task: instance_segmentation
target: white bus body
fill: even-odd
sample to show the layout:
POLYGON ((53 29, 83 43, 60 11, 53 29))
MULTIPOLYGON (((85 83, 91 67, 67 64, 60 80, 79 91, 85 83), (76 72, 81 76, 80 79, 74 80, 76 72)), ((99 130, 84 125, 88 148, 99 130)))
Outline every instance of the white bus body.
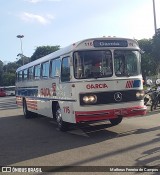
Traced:
POLYGON ((102 120, 110 120, 113 125, 119 124, 122 120, 123 117, 128 117, 142 115, 146 115, 146 107, 143 100, 144 95, 141 71, 141 66, 140 49, 137 42, 135 40, 122 38, 107 38, 98 38, 88 39, 75 43, 68 47, 59 50, 46 56, 25 65, 17 69, 16 73, 17 75, 16 90, 17 104, 23 106, 24 115, 27 119, 32 116, 32 112, 51 117, 55 117, 60 130, 66 130, 68 126, 68 123, 75 123, 102 120))

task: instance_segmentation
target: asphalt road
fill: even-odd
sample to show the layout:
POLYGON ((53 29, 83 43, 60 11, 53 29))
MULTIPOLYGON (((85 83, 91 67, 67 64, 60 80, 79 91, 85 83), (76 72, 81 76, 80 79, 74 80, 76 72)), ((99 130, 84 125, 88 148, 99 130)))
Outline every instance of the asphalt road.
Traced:
MULTIPOLYGON (((17 108, 15 101, 15 97, 8 97, 2 98, 1 96, 0 101, 0 165, 25 166, 160 166, 160 110, 153 113, 148 113, 147 116, 124 119, 120 125, 112 127, 108 121, 92 124, 84 124, 73 128, 67 132, 61 132, 58 130, 56 125, 51 119, 43 117, 39 117, 31 119, 24 119, 21 108, 17 108)), ((158 175, 158 173, 147 172, 146 174, 151 174, 158 175)), ((90 174, 100 174, 99 172, 93 172, 90 174)), ((133 172, 127 174, 137 174, 133 172)), ((85 174, 81 172, 76 174, 85 174)), ((72 174, 70 173, 62 173, 65 174, 72 174)), ((117 174, 124 174, 123 172, 117 174)), ((107 173, 100 173, 103 174, 107 173)))

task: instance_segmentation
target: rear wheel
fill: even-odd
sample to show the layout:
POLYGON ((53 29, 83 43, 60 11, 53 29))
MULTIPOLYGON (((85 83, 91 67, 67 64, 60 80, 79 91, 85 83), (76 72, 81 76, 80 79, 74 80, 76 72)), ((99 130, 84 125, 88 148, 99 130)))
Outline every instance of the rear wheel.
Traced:
POLYGON ((26 100, 24 98, 23 103, 23 110, 24 116, 26 119, 31 118, 31 112, 29 110, 28 112, 26 100))
POLYGON ((108 120, 112 123, 111 124, 115 126, 116 125, 117 125, 122 122, 123 117, 121 116, 120 116, 117 118, 110 119, 108 120))
POLYGON ((62 117, 62 113, 61 109, 57 103, 56 110, 56 114, 55 118, 56 116, 56 121, 59 129, 62 131, 67 131, 68 129, 68 123, 63 121, 62 117))

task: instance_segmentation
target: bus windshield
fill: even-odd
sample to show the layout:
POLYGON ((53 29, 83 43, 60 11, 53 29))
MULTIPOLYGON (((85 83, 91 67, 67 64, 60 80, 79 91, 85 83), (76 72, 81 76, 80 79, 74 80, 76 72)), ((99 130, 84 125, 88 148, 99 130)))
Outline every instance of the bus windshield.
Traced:
POLYGON ((107 77, 111 77, 113 74, 113 70, 114 70, 115 74, 115 76, 120 77, 125 76, 135 76, 140 74, 140 66, 138 66, 140 59, 140 55, 139 51, 131 50, 114 50, 113 54, 114 58, 114 69, 113 68, 112 58, 112 54, 111 51, 107 50, 100 50, 96 51, 76 51, 74 54, 74 77, 77 79, 99 78, 107 77))
POLYGON ((134 76, 140 74, 140 68, 138 68, 138 62, 140 58, 140 53, 138 51, 124 50, 115 50, 114 53, 114 63, 115 75, 118 76, 134 76))
POLYGON ((112 55, 111 51, 108 50, 104 51, 103 50, 101 51, 97 50, 99 51, 78 51, 74 53, 74 75, 76 79, 80 79, 95 78, 107 77, 111 77, 113 73, 112 55))

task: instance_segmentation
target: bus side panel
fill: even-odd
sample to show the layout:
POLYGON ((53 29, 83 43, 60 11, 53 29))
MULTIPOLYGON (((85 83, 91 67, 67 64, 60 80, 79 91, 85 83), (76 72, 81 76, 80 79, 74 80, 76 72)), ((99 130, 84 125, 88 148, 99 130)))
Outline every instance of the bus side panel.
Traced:
POLYGON ((58 102, 60 106, 62 114, 62 117, 63 121, 69 122, 71 123, 75 123, 75 119, 74 115, 73 104, 74 102, 72 90, 72 84, 70 83, 64 82, 66 83, 60 83, 56 85, 56 91, 57 97, 59 100, 58 102))
POLYGON ((75 123, 76 121, 74 116, 73 103, 73 102, 60 101, 59 104, 61 109, 62 115, 62 117, 63 121, 71 123, 75 123))
POLYGON ((18 96, 16 96, 16 103, 18 107, 22 107, 23 106, 23 102, 22 99, 23 101, 22 97, 18 96))

